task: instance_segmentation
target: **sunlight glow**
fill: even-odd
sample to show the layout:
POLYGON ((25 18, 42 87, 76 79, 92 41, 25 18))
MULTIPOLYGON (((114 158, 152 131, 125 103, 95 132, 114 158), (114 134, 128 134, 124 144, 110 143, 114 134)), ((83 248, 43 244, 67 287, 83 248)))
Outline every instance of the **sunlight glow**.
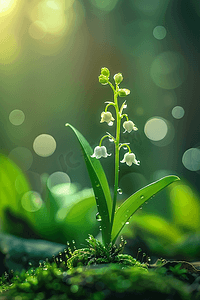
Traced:
POLYGON ((30 36, 34 39, 39 40, 41 40, 45 36, 47 32, 47 28, 45 24, 43 22, 39 21, 34 21, 36 22, 33 22, 30 26, 28 31, 30 36))
POLYGON ((1 43, 0 52, 0 64, 5 65, 9 64, 15 61, 18 56, 19 56, 20 50, 21 47, 19 45, 16 39, 13 35, 8 34, 6 35, 0 35, 0 45, 1 43))
POLYGON ((40 1, 38 4, 34 6, 29 9, 30 13, 30 18, 33 23, 31 25, 29 29, 29 35, 35 39, 42 39, 46 32, 55 35, 62 35, 65 31, 67 27, 68 23, 68 20, 66 20, 66 15, 64 2, 60 0, 48 0, 44 1, 40 1))
POLYGON ((3 13, 3 15, 9 14, 14 8, 16 4, 16 1, 14 0, 0 0, 0 17, 3 13))

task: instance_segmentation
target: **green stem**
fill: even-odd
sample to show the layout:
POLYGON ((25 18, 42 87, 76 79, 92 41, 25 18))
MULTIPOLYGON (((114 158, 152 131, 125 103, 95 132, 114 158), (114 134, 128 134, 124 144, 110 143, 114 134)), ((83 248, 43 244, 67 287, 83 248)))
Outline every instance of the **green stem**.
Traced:
POLYGON ((111 225, 110 229, 112 233, 112 226, 113 226, 115 210, 117 198, 118 189, 119 173, 119 148, 120 132, 120 128, 121 118, 118 105, 117 98, 118 94, 117 91, 117 87, 116 90, 114 93, 114 101, 116 105, 115 107, 116 109, 117 127, 116 129, 115 148, 115 175, 114 192, 113 203, 111 219, 111 225))

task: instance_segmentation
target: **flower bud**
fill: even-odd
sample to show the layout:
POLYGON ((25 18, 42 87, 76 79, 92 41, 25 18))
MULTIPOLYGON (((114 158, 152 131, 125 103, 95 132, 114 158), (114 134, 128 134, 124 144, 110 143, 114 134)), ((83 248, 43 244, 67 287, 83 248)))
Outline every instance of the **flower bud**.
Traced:
POLYGON ((110 112, 102 112, 101 115, 101 119, 100 123, 105 122, 109 123, 108 124, 113 121, 115 120, 110 112))
POLYGON ((101 75, 97 78, 99 78, 99 82, 103 85, 109 84, 108 83, 109 78, 104 75, 101 75))
POLYGON ((122 74, 120 73, 118 73, 114 75, 114 79, 116 84, 120 84, 122 82, 123 78, 122 74))
POLYGON ((118 92, 120 97, 124 97, 130 94, 130 90, 126 89, 119 89, 118 92))
POLYGON ((110 70, 109 72, 108 68, 104 67, 102 68, 101 69, 101 75, 103 75, 107 77, 111 76, 110 75, 110 70))
POLYGON ((125 121, 123 124, 123 128, 126 130, 124 132, 128 131, 129 134, 132 130, 137 131, 138 129, 133 122, 129 120, 130 121, 125 121))
POLYGON ((96 159, 100 159, 102 157, 106 158, 106 157, 111 155, 112 154, 108 154, 107 151, 106 147, 104 146, 98 146, 96 147, 95 147, 93 155, 91 155, 91 157, 95 157, 96 159))
POLYGON ((122 159, 121 163, 125 163, 129 166, 133 165, 131 164, 133 163, 137 165, 140 165, 140 161, 138 161, 137 162, 136 157, 134 153, 126 153, 124 156, 123 161, 122 159))

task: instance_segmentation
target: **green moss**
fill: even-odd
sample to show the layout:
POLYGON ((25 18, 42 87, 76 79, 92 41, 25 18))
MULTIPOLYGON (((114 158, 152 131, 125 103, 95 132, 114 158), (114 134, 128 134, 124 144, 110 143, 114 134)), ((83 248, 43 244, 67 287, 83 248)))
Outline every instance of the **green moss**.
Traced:
POLYGON ((47 263, 42 266, 24 273, 22 277, 12 281, 12 285, 7 287, 8 291, 1 294, 0 300, 52 300, 56 299, 61 300, 71 299, 92 300, 106 300, 110 298, 119 297, 126 299, 132 299, 135 297, 139 297, 139 299, 152 299, 159 296, 161 300, 168 299, 185 300, 190 299, 183 283, 178 280, 163 276, 153 271, 148 271, 147 269, 139 267, 127 267, 117 264, 109 264, 98 266, 79 267, 63 272, 54 264, 47 263))
POLYGON ((135 259, 131 256, 130 255, 122 254, 126 241, 122 238, 121 237, 121 242, 118 248, 115 244, 111 244, 106 247, 97 240, 91 235, 89 235, 89 239, 87 240, 86 240, 88 244, 88 248, 79 249, 74 251, 71 255, 71 256, 67 261, 67 265, 69 269, 71 269, 78 266, 103 264, 110 263, 115 263, 122 264, 128 266, 132 266, 136 265, 138 267, 147 268, 146 264, 142 264, 135 259))

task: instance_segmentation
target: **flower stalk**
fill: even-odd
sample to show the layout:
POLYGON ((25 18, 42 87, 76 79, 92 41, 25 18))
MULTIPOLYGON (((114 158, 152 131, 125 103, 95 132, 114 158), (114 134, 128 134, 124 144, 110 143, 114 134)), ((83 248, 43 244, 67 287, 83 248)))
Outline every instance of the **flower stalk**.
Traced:
POLYGON ((135 155, 131 151, 130 147, 126 144, 120 144, 120 139, 121 121, 125 116, 126 120, 123 124, 124 129, 129 133, 133 130, 138 130, 134 123, 130 121, 127 114, 122 114, 123 109, 126 108, 126 99, 122 104, 120 110, 118 103, 118 96, 122 97, 126 96, 130 94, 130 90, 126 89, 120 89, 119 86, 123 79, 122 73, 114 74, 115 88, 109 80, 110 73, 107 68, 101 68, 101 74, 99 77, 99 82, 103 85, 109 85, 113 91, 114 95, 114 101, 112 102, 109 101, 105 108, 105 111, 101 113, 101 119, 100 123, 106 122, 108 125, 112 126, 115 120, 116 122, 116 135, 114 139, 109 133, 101 138, 99 145, 95 149, 92 157, 100 158, 109 156, 105 148, 102 144, 103 140, 107 137, 111 140, 113 140, 115 144, 115 157, 114 180, 114 193, 112 205, 112 209, 110 223, 111 221, 110 228, 111 232, 112 230, 115 213, 119 184, 119 174, 120 154, 120 150, 122 145, 128 148, 129 152, 125 154, 124 159, 120 162, 126 162, 127 165, 130 166, 134 163, 139 166, 139 161, 136 160, 135 155), (114 119, 112 115, 107 109, 111 106, 115 107, 116 119, 114 119))

